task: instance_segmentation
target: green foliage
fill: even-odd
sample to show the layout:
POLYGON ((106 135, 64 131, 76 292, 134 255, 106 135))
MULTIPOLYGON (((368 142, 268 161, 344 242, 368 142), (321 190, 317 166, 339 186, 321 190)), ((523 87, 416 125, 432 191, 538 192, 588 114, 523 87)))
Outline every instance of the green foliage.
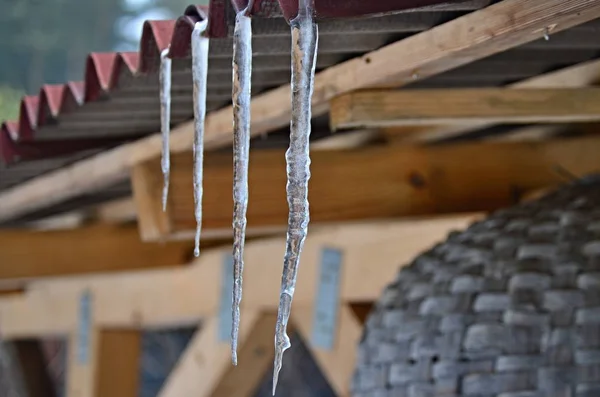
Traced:
POLYGON ((7 120, 14 120, 18 117, 19 113, 19 109, 20 101, 24 93, 23 92, 7 86, 0 86, 0 123, 7 120))

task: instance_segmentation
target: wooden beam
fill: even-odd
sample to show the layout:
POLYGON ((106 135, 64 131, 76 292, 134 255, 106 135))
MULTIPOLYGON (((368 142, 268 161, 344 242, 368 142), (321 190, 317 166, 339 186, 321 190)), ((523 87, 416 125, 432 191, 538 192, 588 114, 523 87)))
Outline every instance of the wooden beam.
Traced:
POLYGON ((139 395, 140 378, 141 332, 133 330, 102 330, 100 333, 98 362, 97 371, 97 382, 95 388, 95 397, 111 396, 112 397, 130 397, 139 395))
POLYGON ((139 386, 141 343, 141 336, 139 331, 127 330, 102 330, 95 326, 90 329, 88 345, 81 347, 80 335, 72 334, 69 340, 67 378, 67 388, 66 397, 102 397, 106 396, 123 397, 137 396, 139 392, 139 386), (88 350, 84 361, 80 355, 80 347, 88 350))
POLYGON ((0 232, 0 280, 15 279, 27 279, 41 277, 65 275, 153 268, 185 264, 190 260, 193 247, 187 242, 143 243, 135 226, 97 225, 72 230, 43 232, 26 230, 4 230, 0 232))
POLYGON ((92 217, 96 219, 97 221, 105 223, 124 223, 134 221, 136 220, 137 210, 134 201, 130 196, 125 198, 119 199, 102 204, 92 209, 92 217))
MULTIPOLYGON (((91 291, 95 304, 95 319, 100 327, 133 328, 164 327, 197 324, 203 317, 213 315, 219 311, 223 257, 232 253, 228 248, 205 250, 195 264, 186 268, 138 271, 120 275, 85 276, 33 282, 24 296, 11 296, 0 299, 0 334, 9 339, 66 333, 77 326, 77 302, 83 291, 91 291)), ((395 275, 400 265, 407 263, 418 253, 444 238, 450 231, 463 228, 482 215, 469 214, 429 219, 349 224, 312 229, 305 242, 294 302, 295 307, 313 305, 318 283, 318 267, 323 247, 332 246, 344 252, 344 270, 340 286, 341 300, 351 302, 372 301, 377 299, 383 289, 395 275)), ((285 246, 285 238, 271 238, 247 243, 245 251, 244 296, 242 303, 243 310, 276 310, 280 285, 282 253, 285 246)))
MULTIPOLYGON (((431 147, 411 147, 399 146, 377 147, 354 151, 319 151, 313 153, 309 196, 311 204, 311 225, 352 220, 470 211, 493 210, 515 202, 514 189, 528 190, 558 183, 562 178, 554 171, 557 163, 579 175, 600 169, 597 152, 600 148, 600 137, 588 137, 579 139, 542 142, 481 143, 431 147)), ((164 213, 158 200, 162 187, 162 177, 159 160, 140 165, 136 167, 144 177, 134 179, 134 198, 139 201, 154 202, 139 213, 142 236, 146 239, 166 239, 171 235, 192 236, 195 228, 192 185, 192 161, 190 155, 180 154, 172 157, 171 188, 168 211, 164 213), (168 224, 169 228, 159 228, 163 224, 168 224), (156 219, 166 219, 162 223, 156 219)), ((248 228, 287 226, 288 206, 284 189, 286 181, 284 152, 279 150, 250 152, 248 228)), ((233 205, 231 195, 232 175, 231 158, 229 154, 206 155, 203 230, 230 228, 233 205)))
MULTIPOLYGON (((598 82, 600 78, 600 60, 593 60, 540 75, 511 84, 508 88, 522 89, 529 88, 535 89, 548 88, 578 88, 592 85, 598 82)), ((433 142, 459 135, 495 125, 487 123, 470 123, 462 125, 447 125, 430 127, 399 127, 386 129, 385 134, 388 139, 401 143, 422 142, 422 143, 433 142)))
POLYGON ((257 311, 243 311, 241 318, 239 341, 240 347, 239 368, 232 370, 230 346, 228 342, 218 342, 218 317, 214 316, 208 318, 197 332, 183 354, 159 393, 158 397, 194 397, 223 396, 222 390, 230 390, 234 392, 226 396, 249 396, 252 386, 256 381, 257 372, 262 372, 259 376, 264 374, 265 357, 251 357, 253 347, 265 347, 265 356, 269 355, 267 339, 272 344, 275 315, 264 315, 257 311), (231 374, 238 384, 231 385, 225 378, 227 374, 231 374))
MULTIPOLYGON (((413 77, 426 78, 542 37, 549 28, 554 33, 600 17, 600 1, 590 0, 505 0, 491 6, 468 14, 365 55, 324 70, 316 76, 313 99, 313 112, 315 116, 326 113, 329 99, 342 93, 376 85, 399 86, 415 81, 413 77)), ((98 155, 37 178, 8 190, 0 195, 0 221, 10 219, 82 194, 100 189, 127 178, 130 168, 137 163, 159 157, 162 149, 160 134, 152 136, 98 155)), ((291 110, 289 84, 253 98, 252 104, 252 134, 257 136, 289 124, 291 110)), ((205 133, 205 146, 208 150, 230 144, 232 139, 231 106, 207 115, 205 133)), ((193 142, 193 123, 189 122, 174 129, 171 136, 171 149, 175 152, 190 150, 193 142)))
POLYGON ((295 308, 292 312, 292 317, 295 325, 306 342, 307 345, 321 370, 338 397, 351 397, 350 390, 351 380, 355 367, 355 354, 362 332, 362 326, 352 312, 348 304, 342 304, 339 309, 335 345, 332 350, 326 350, 314 347, 311 341, 313 318, 313 309, 307 308, 295 308))
POLYGON ((330 124, 332 129, 389 127, 426 124, 431 125, 472 122, 477 123, 550 123, 587 122, 600 120, 600 88, 556 89, 524 89, 480 88, 476 89, 385 90, 366 90, 344 94, 335 98, 331 102, 330 124))
POLYGON ((72 212, 65 213, 25 223, 25 227, 32 230, 42 231, 65 230, 73 229, 81 226, 85 223, 86 219, 85 213, 82 211, 74 211, 72 212))

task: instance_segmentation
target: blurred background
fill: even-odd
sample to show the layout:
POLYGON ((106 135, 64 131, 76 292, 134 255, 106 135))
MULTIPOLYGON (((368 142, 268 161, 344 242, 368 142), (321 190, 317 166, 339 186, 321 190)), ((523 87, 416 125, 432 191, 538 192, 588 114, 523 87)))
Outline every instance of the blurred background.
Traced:
POLYGON ((83 80, 84 67, 87 54, 93 51, 137 51, 144 20, 173 19, 181 15, 189 4, 207 4, 209 0, 51 0, 0 0, 0 61, 0 103, 0 120, 14 119, 18 117, 19 103, 23 94, 37 94, 42 84, 64 83, 69 80, 83 80))

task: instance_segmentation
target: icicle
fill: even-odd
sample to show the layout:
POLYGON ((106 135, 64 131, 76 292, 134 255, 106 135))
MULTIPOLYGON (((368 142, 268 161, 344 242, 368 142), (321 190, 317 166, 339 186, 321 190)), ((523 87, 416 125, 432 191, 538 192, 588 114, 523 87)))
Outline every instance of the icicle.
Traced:
POLYGON ((197 225, 195 239, 195 246, 194 255, 199 257, 199 244, 202 220, 203 168, 204 132, 204 126, 206 110, 206 96, 207 80, 209 39, 203 36, 207 26, 207 20, 195 24, 192 34, 192 65, 193 83, 194 123, 195 131, 193 148, 194 164, 194 173, 193 177, 195 208, 195 217, 197 225))
POLYGON ((299 0, 299 15, 291 21, 292 39, 292 79, 291 83, 292 101, 292 113, 290 133, 290 145, 286 153, 287 171, 288 178, 287 189, 289 212, 287 238, 275 338, 275 353, 273 383, 273 395, 275 395, 279 372, 281 368, 283 352, 291 346, 286 330, 290 314, 301 252, 307 232, 309 220, 308 185, 310 174, 309 140, 311 128, 311 107, 318 42, 318 27, 313 18, 313 0, 299 0))
POLYGON ((231 348, 233 365, 237 365, 237 348, 240 318, 240 306, 242 295, 243 256, 246 225, 246 216, 248 200, 248 170, 250 135, 250 104, 251 96, 252 40, 251 19, 247 14, 251 4, 248 8, 237 13, 234 34, 232 71, 232 90, 234 137, 234 149, 233 198, 234 202, 233 225, 233 257, 234 269, 232 313, 231 348))
POLYGON ((162 150, 162 155, 161 166, 164 180, 162 200, 162 206, 165 212, 167 203, 169 187, 170 167, 169 137, 170 133, 171 93, 171 60, 169 57, 169 47, 161 52, 161 59, 159 79, 160 81, 160 94, 161 116, 162 150))

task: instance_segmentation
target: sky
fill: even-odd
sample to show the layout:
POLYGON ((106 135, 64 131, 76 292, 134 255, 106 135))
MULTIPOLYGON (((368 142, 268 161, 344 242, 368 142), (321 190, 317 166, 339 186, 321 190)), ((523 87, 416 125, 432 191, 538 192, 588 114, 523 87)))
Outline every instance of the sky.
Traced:
POLYGON ((141 13, 135 18, 123 18, 116 23, 116 27, 125 39, 131 42, 129 43, 124 43, 114 50, 120 51, 136 50, 142 31, 143 24, 145 20, 159 20, 173 18, 175 17, 170 11, 163 8, 152 8, 153 0, 125 0, 126 6, 132 10, 147 9, 147 10, 141 13))

